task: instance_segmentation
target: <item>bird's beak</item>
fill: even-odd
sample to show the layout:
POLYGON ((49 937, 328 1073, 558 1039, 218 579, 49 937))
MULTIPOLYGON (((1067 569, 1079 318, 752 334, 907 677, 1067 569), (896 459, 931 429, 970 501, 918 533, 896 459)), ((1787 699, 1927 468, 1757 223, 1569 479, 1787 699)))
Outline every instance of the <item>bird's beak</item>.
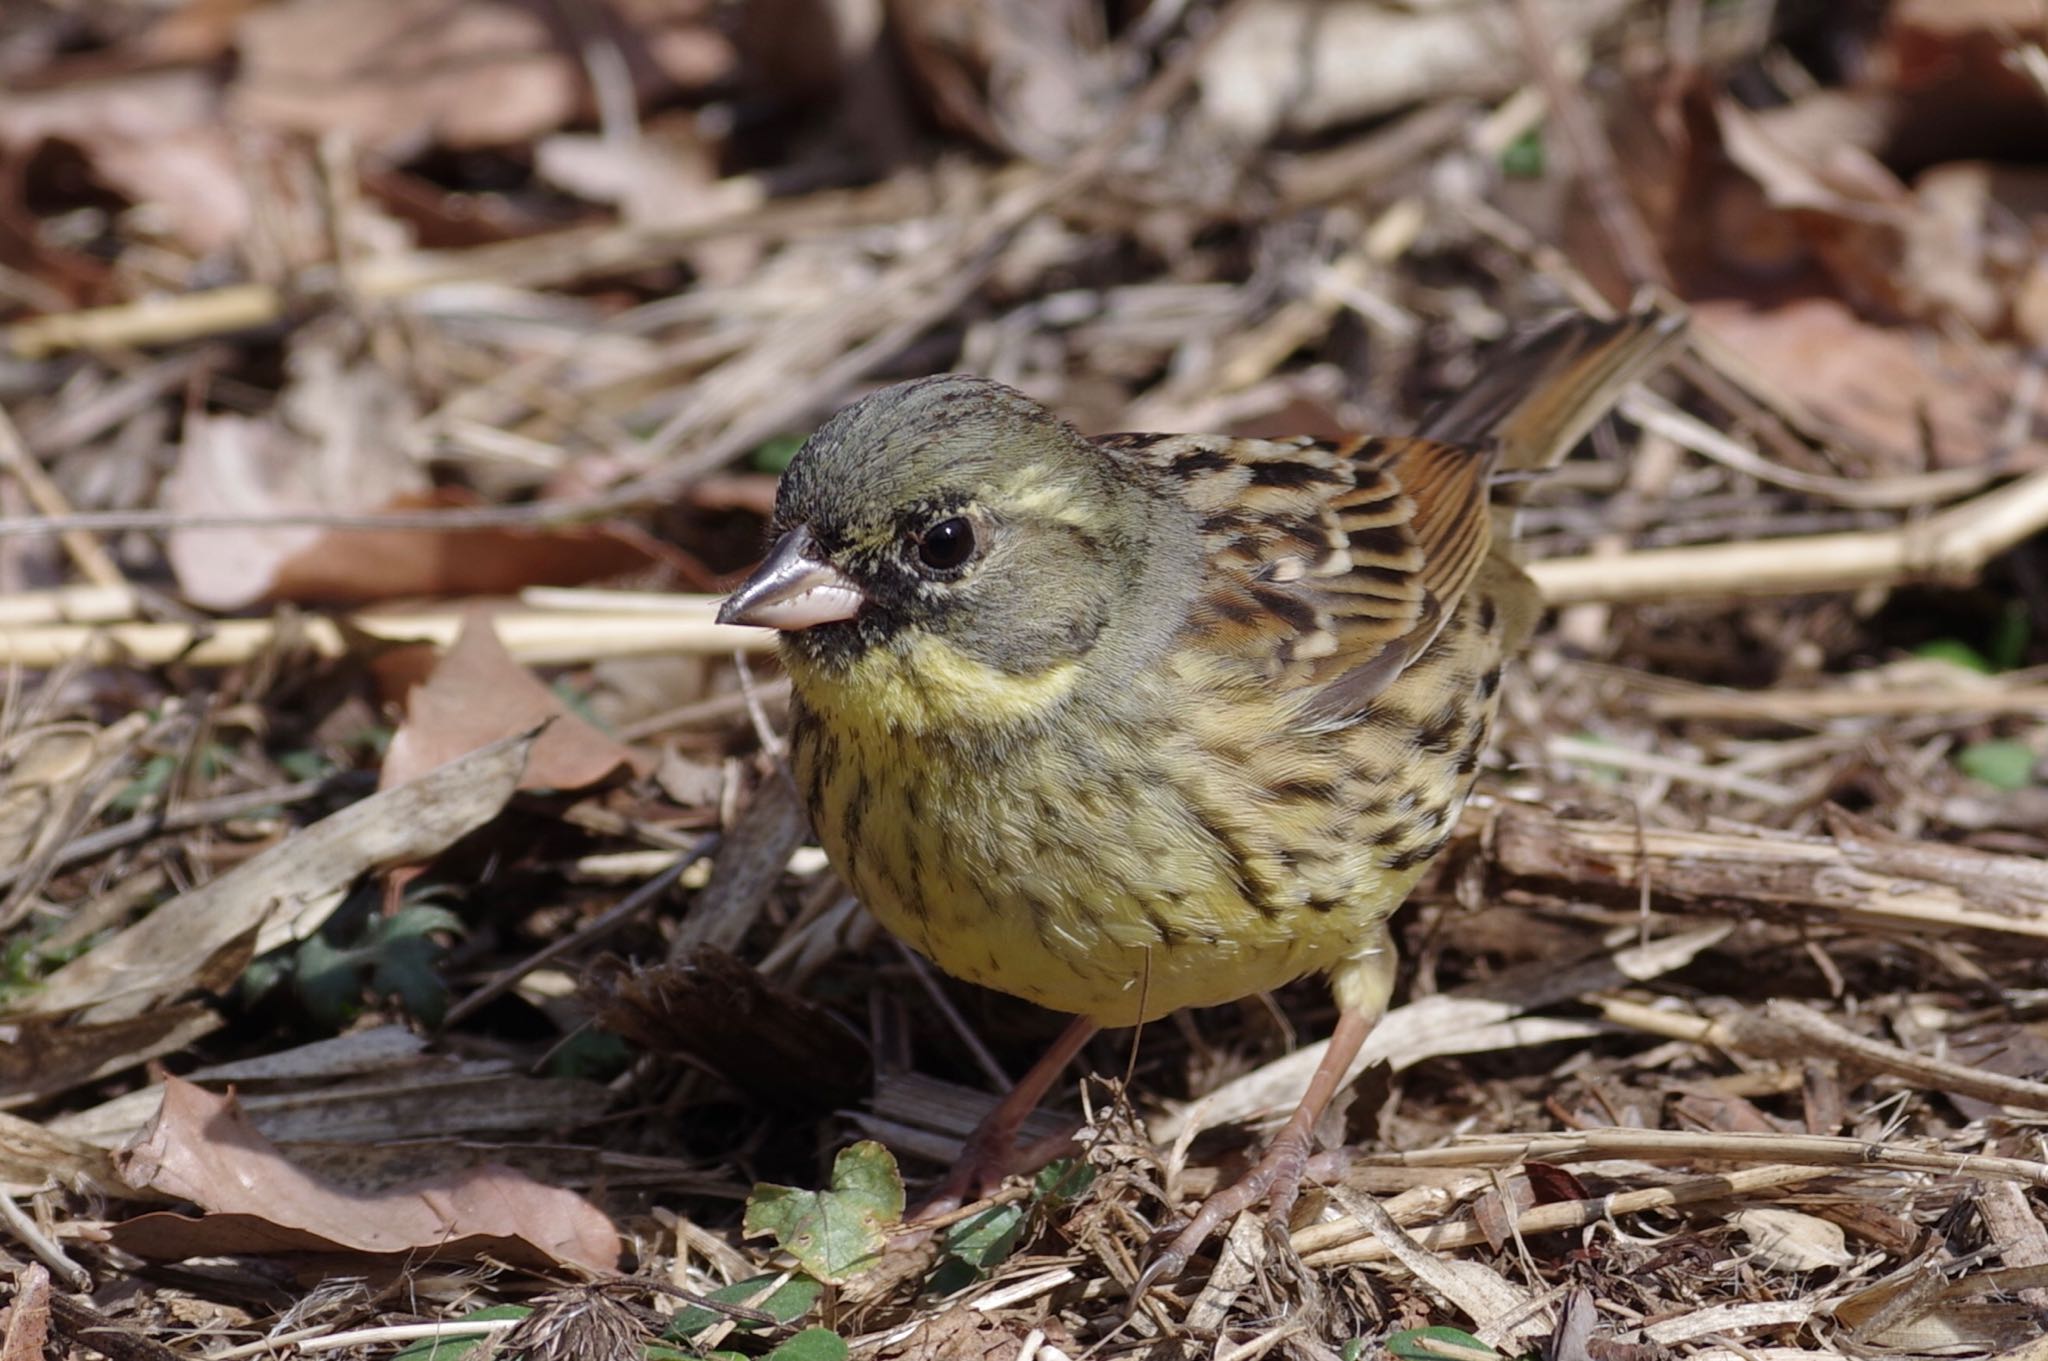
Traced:
POLYGON ((856 617, 867 596, 850 578, 817 556, 817 547, 808 527, 798 526, 783 535, 753 574, 724 601, 717 614, 718 623, 764 627, 791 632, 856 617))

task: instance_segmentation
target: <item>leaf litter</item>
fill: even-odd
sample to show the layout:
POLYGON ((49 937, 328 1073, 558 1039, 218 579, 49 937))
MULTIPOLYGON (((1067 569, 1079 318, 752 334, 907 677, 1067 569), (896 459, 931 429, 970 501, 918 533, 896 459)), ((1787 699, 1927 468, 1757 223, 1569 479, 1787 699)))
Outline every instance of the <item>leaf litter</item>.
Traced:
MULTIPOLYGON (((550 19, 493 1, 290 0, 266 5, 27 6, 0 40, 0 572, 10 673, 0 718, 0 1039, 6 1355, 307 1354, 752 1357, 1471 1356, 2025 1355, 2048 1307, 2039 940, 2048 935, 2048 482, 2042 482, 2048 72, 2039 13, 2001 0, 1798 8, 1671 3, 1038 5, 622 4, 550 19), (1248 1219, 1172 1288, 1127 1298, 1155 1232, 1224 1179, 1296 1092, 1328 1015, 1314 985, 1096 1042, 1073 1145, 1053 1168, 922 1236, 899 1219, 1054 1021, 934 976, 876 932, 806 840, 777 765, 789 696, 754 638, 715 628, 704 596, 755 556, 773 472, 820 417, 870 384, 959 365, 1017 384, 1093 428, 1398 429, 1472 376, 1479 346, 1543 311, 1656 281, 1692 305, 1694 350, 1540 490, 1524 521, 1541 581, 1569 606, 1505 685, 1501 730, 1457 839, 1401 918, 1404 1001, 1379 1029, 1286 1242, 1248 1219)), ((1077 1122, 1071 1091, 1029 1127, 1055 1142, 1077 1122)))

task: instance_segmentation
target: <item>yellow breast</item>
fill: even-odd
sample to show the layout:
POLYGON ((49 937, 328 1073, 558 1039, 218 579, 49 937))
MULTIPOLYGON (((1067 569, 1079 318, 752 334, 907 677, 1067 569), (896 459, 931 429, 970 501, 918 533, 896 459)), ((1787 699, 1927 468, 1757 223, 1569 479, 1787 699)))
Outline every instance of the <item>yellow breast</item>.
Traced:
POLYGON ((1188 675, 1151 677, 1158 699, 1101 710, 1069 703, 1077 678, 1071 667, 1019 682, 927 638, 902 655, 877 649, 841 681, 792 668, 801 700, 792 760, 824 848, 851 888, 884 925, 952 975, 1111 1025, 1126 1025, 1186 1006, 1218 1004, 1336 966, 1377 941, 1377 925, 1403 898, 1422 866, 1382 867, 1380 841, 1358 835, 1358 813, 1329 801, 1349 777, 1343 742, 1294 733, 1245 694, 1190 700, 1188 675))

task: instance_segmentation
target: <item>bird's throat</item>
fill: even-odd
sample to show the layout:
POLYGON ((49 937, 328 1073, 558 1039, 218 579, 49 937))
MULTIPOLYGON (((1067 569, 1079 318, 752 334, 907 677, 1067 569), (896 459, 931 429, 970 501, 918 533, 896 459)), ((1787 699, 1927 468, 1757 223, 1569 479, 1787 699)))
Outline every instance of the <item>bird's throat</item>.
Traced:
POLYGON ((926 634, 871 648, 844 668, 819 666, 793 649, 785 649, 785 663, 803 700, 835 727, 856 729, 870 726, 898 733, 954 737, 1040 725, 1071 697, 1081 677, 1081 662, 1070 659, 1031 673, 1016 673, 971 657, 942 639, 926 634))

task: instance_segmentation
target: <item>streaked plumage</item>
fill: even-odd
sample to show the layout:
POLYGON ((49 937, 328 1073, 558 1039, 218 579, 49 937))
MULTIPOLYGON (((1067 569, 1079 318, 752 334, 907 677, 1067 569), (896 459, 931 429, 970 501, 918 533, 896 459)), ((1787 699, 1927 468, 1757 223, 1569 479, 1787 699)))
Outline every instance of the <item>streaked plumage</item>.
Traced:
POLYGON ((949 973, 1111 1026, 1228 1000, 1324 971, 1345 1011, 1369 1020, 1384 1008, 1393 972, 1384 924, 1451 833, 1494 716, 1502 665, 1524 642, 1541 606, 1506 550, 1505 520, 1488 503, 1497 473, 1548 467, 1664 348, 1676 323, 1644 313, 1612 325, 1574 318, 1514 352, 1416 436, 1325 442, 1133 433, 1087 439, 1018 392, 954 374, 890 387, 834 416, 795 456, 777 497, 777 553, 727 607, 727 617, 787 627, 782 656, 794 683, 793 768, 831 862, 882 922, 949 973))

